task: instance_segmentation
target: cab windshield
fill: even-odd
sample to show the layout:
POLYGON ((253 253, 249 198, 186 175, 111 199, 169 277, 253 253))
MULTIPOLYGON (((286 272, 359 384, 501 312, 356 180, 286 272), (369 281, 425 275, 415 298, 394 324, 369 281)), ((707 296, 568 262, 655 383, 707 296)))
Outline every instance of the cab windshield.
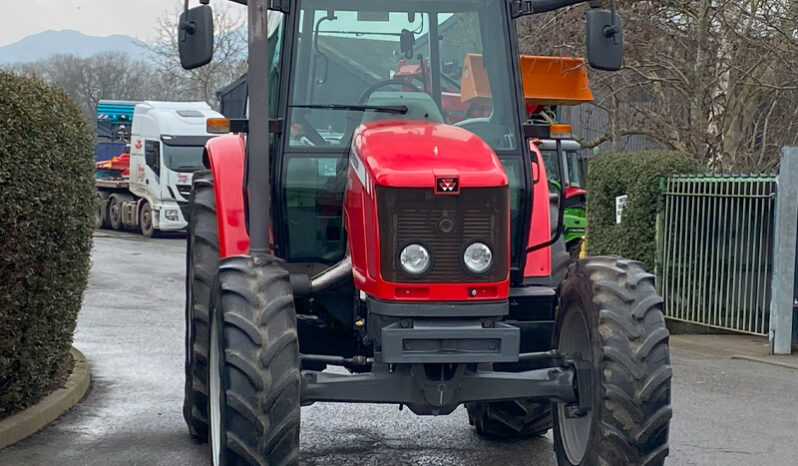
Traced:
POLYGON ((205 168, 202 161, 204 146, 181 146, 165 144, 163 152, 164 163, 170 170, 178 172, 193 172, 205 168))
MULTIPOLYGON (((563 141, 563 158, 561 161, 563 164, 563 172, 566 177, 566 186, 576 188, 585 188, 585 161, 583 157, 578 143, 574 141, 563 141)), ((547 140, 542 143, 541 152, 543 157, 548 180, 559 183, 559 168, 557 164, 557 157, 556 142, 547 140)))
POLYGON ((289 106, 290 145, 310 147, 345 147, 350 144, 353 132, 361 122, 376 119, 408 119, 452 124, 474 132, 498 152, 519 148, 516 119, 514 114, 511 69, 501 0, 488 1, 326 0, 302 0, 300 13, 298 43, 294 50, 294 84, 289 106))

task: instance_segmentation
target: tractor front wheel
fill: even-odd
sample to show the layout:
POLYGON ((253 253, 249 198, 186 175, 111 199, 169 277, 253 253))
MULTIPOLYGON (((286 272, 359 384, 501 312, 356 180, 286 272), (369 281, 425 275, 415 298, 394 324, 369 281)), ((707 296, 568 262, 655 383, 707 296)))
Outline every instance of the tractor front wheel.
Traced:
POLYGON ((661 465, 668 453, 668 432, 671 415, 671 369, 669 361, 668 338, 662 311, 662 300, 656 293, 653 276, 645 272, 641 263, 612 257, 598 257, 581 260, 572 266, 568 277, 562 284, 555 329, 555 345, 560 352, 581 358, 590 369, 589 392, 578 395, 589 399, 589 409, 555 403, 554 416, 554 444, 559 465, 596 465, 613 464, 636 465, 661 465))
POLYGON ((211 315, 209 363, 209 427, 213 465, 295 465, 299 459, 300 393, 300 366, 296 316, 288 273, 270 256, 234 256, 220 260, 211 315))

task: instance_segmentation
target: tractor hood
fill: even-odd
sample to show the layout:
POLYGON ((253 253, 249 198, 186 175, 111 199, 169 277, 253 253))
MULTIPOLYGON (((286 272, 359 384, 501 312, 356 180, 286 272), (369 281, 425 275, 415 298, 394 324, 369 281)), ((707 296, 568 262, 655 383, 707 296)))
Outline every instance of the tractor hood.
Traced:
POLYGON ((362 123, 356 131, 353 144, 355 152, 373 178, 376 185, 396 187, 421 188, 435 188, 438 179, 458 178, 460 188, 507 186, 508 179, 500 162, 491 148, 480 138, 467 130, 446 124, 403 120, 381 120, 362 123))

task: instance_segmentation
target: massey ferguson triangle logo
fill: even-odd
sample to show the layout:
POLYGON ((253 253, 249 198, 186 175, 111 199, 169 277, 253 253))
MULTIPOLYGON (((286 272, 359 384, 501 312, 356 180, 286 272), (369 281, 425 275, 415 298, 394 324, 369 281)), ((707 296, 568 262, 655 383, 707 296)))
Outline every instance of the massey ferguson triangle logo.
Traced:
POLYGON ((459 194, 459 182, 458 178, 437 178, 436 191, 439 194, 459 194))
POLYGON ((141 140, 137 140, 135 146, 136 149, 141 149, 142 147, 142 142, 141 140))

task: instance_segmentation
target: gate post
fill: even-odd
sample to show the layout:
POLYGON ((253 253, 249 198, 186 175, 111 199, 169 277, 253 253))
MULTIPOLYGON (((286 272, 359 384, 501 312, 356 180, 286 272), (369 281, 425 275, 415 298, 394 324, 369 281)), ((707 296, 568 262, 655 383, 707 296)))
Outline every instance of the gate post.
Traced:
POLYGON ((773 261, 769 331, 770 354, 790 354, 793 324, 793 312, 796 259, 796 242, 798 234, 798 147, 784 147, 781 153, 781 162, 777 182, 774 226, 773 261))

